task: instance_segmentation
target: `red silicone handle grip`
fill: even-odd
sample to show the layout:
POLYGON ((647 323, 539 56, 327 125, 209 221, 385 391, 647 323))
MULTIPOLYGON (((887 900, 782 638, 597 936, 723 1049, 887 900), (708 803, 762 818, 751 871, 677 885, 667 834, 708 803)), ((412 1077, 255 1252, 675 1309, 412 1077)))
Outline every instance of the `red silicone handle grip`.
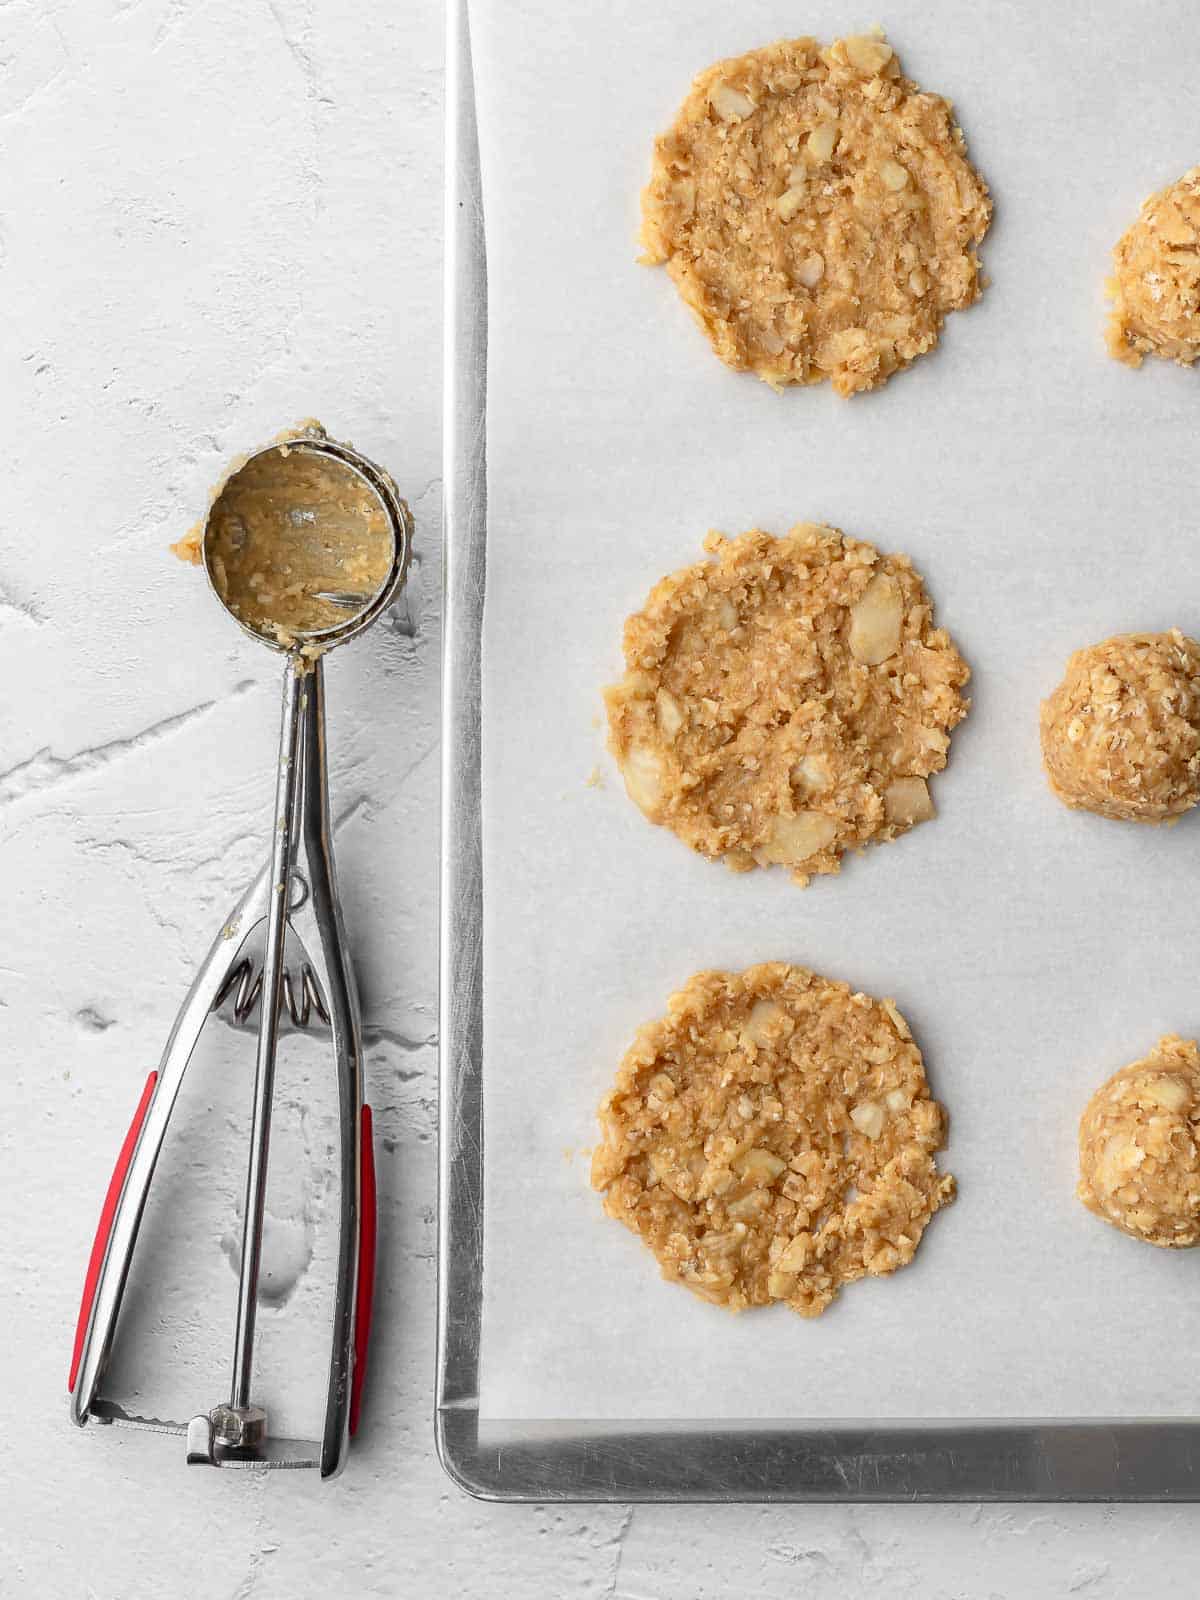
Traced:
POLYGON ((373 1302, 376 1252, 376 1182, 373 1147, 372 1114, 369 1106, 363 1105, 361 1118, 360 1197, 360 1225, 354 1348, 354 1367, 352 1380, 349 1431, 354 1436, 359 1425, 373 1302))
POLYGON ((120 1149, 104 1200, 88 1264, 76 1330, 68 1383, 69 1392, 74 1390, 90 1316, 113 1222, 125 1180, 154 1091, 158 1076, 157 1071, 152 1071, 149 1075, 130 1126, 120 1149))

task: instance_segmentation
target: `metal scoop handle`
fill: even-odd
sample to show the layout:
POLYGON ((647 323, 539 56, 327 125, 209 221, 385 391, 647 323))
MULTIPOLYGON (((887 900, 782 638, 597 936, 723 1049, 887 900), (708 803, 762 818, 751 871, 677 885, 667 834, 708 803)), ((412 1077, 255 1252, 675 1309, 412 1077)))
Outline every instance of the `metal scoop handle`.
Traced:
MULTIPOLYGON (((372 1166, 364 1138, 370 1119, 363 1106, 360 1014, 337 895, 325 755, 324 678, 320 660, 296 685, 294 708, 300 735, 290 774, 294 795, 289 833, 290 894, 277 895, 278 840, 273 840, 272 858, 248 888, 215 939, 174 1022, 157 1071, 151 1074, 110 1183, 88 1269, 69 1378, 72 1419, 81 1426, 91 1418, 188 1435, 189 1458, 225 1465, 312 1466, 331 1477, 344 1464, 351 1411, 361 1391, 371 1286, 367 1265, 373 1253, 374 1217, 363 1213, 359 1187, 369 1195, 372 1166), (261 1452, 226 1450, 207 1415, 186 1422, 134 1417, 99 1395, 148 1192, 182 1080, 200 1034, 250 935, 264 923, 279 901, 286 923, 302 947, 328 1011, 339 1102, 339 1250, 325 1420, 321 1441, 269 1438, 261 1452)), ((291 697, 285 686, 284 740, 290 749, 291 697)), ((238 1367, 253 1342, 238 1340, 238 1367)), ((278 989, 274 1007, 264 994, 265 1011, 278 1016, 278 989)))
MULTIPOLYGON (((279 1022, 283 985, 284 951, 291 897, 292 850, 296 824, 298 758, 300 750, 301 703, 305 696, 306 664, 300 657, 289 657, 285 666, 270 875, 271 891, 268 909, 248 1165, 230 1402, 231 1423, 240 1415, 242 1425, 250 1419, 252 1369, 279 1022)), ((227 1443, 241 1443, 241 1428, 227 1443)))

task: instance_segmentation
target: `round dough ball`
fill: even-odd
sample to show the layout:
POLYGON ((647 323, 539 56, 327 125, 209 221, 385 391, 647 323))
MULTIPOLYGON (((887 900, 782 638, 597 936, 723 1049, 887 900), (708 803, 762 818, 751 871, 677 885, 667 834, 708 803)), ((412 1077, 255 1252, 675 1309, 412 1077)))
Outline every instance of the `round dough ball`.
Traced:
POLYGON ((651 179, 642 196, 644 262, 664 265, 719 357, 734 369, 752 371, 774 387, 830 381, 842 396, 875 387, 936 344, 944 316, 979 299, 982 281, 975 247, 987 231, 992 211, 987 188, 970 163, 949 102, 903 77, 891 47, 879 36, 840 39, 824 51, 813 38, 784 41, 715 64, 697 77, 672 127, 656 141, 651 179))
POLYGON ((1165 1248, 1191 1247, 1200 1242, 1200 1149, 1197 1145, 1197 1128, 1200 1123, 1200 1058, 1195 1041, 1172 1035, 1162 1038, 1149 1056, 1119 1070, 1095 1092, 1081 1119, 1079 1138, 1080 1172, 1077 1197, 1099 1217, 1131 1236, 1165 1248))
POLYGON ((605 1211, 637 1234, 659 1260, 663 1276, 732 1311, 783 1301, 803 1317, 821 1314, 845 1283, 870 1275, 887 1275, 911 1261, 928 1220, 955 1192, 954 1178, 938 1172, 933 1155, 944 1143, 945 1113, 930 1096, 920 1052, 896 1006, 786 963, 764 963, 740 972, 699 972, 668 1002, 668 1016, 641 1027, 599 1112, 603 1137, 592 1158, 592 1185, 603 1194, 605 1211))
POLYGON ((739 870, 785 865, 802 886, 812 874, 837 873, 844 851, 892 839, 935 815, 927 779, 946 765, 951 733, 969 706, 960 691, 970 672, 947 634, 934 626, 932 602, 906 556, 888 556, 825 525, 799 524, 782 538, 755 529, 733 540, 711 533, 705 543, 713 558, 666 576, 624 626, 625 676, 605 691, 612 751, 620 766, 628 793, 650 821, 668 827, 695 850, 739 870))
POLYGON ((1041 740, 1045 767, 1053 792, 1068 805, 1114 819, 1157 823, 1181 815, 1200 801, 1200 645, 1176 629, 1166 634, 1123 634, 1076 652, 1068 662, 1065 677, 1041 708, 1041 740))
POLYGON ((1175 183, 1145 200, 1138 218, 1114 248, 1115 270, 1107 285, 1113 306, 1106 332, 1110 354, 1129 365, 1139 366, 1147 353, 1190 366, 1200 355, 1200 167, 1194 167, 1175 183))

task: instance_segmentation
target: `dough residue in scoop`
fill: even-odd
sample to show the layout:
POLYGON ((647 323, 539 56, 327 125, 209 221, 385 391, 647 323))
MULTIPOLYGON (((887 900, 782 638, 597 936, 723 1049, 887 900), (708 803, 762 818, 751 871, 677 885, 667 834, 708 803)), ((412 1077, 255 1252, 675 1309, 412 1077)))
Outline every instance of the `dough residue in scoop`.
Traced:
POLYGON ((769 962, 740 972, 701 971, 669 1000, 667 1017, 641 1027, 599 1112, 603 1140, 593 1155, 591 1184, 603 1194, 605 1211, 638 1234, 654 1254, 664 1274, 706 1300, 734 1311, 781 1301, 804 1317, 820 1315, 845 1284, 866 1275, 886 1275, 911 1261, 929 1218, 956 1192, 953 1177, 939 1173, 933 1157, 946 1137, 944 1109, 930 1097, 921 1054, 897 1008, 799 967, 769 962))
POLYGON ((212 495, 209 514, 170 549, 182 560, 202 565, 206 532, 212 581, 221 599, 249 629, 272 642, 290 647, 301 639, 341 626, 356 615, 356 608, 321 597, 333 593, 357 596, 364 607, 388 579, 395 555, 390 517, 380 496, 356 469, 319 446, 329 438, 321 425, 311 419, 281 433, 266 450, 236 459, 212 495))
POLYGON ((1053 792, 1067 805, 1113 819, 1155 823, 1178 817, 1200 801, 1200 645, 1177 630, 1159 634, 1138 633, 1118 635, 1072 654, 1063 679, 1040 709, 1040 732, 1045 769, 1053 792))
POLYGON ((696 79, 672 127, 656 141, 651 179, 642 196, 644 262, 664 265, 720 358, 733 368, 752 371, 775 387, 829 380, 841 395, 872 389, 936 344, 945 315, 978 300, 983 285, 976 250, 990 223, 991 204, 986 185, 970 163, 949 102, 902 77, 896 56, 882 36, 842 38, 824 50, 811 37, 780 42, 713 65, 696 79))
POLYGON ((1115 358, 1136 368, 1148 353, 1187 366, 1200 357, 1200 165, 1144 202, 1138 217, 1114 248, 1114 271, 1106 286, 1113 304, 1106 331, 1108 350, 1115 358))
POLYGON ((1076 1195, 1088 1209, 1119 1230, 1151 1244, 1172 1249, 1200 1244, 1200 1149, 1196 1140, 1200 1121, 1200 1058, 1195 1041, 1169 1035, 1161 1039, 1148 1056, 1115 1072, 1094 1094, 1081 1119, 1079 1138, 1080 1179, 1076 1195))
POLYGON ((631 797, 651 822, 669 827, 693 849, 740 871, 776 864, 788 866, 802 886, 813 873, 837 873, 844 850, 894 838, 934 815, 927 779, 946 765, 951 732, 969 708, 961 692, 970 672, 947 634, 934 626, 932 605, 922 580, 904 555, 888 556, 827 526, 801 523, 782 538, 755 529, 733 540, 711 533, 705 543, 713 558, 664 577, 624 627, 625 677, 605 691, 611 747, 631 797))
POLYGON ((347 621, 348 609, 319 595, 340 591, 362 594, 364 606, 385 582, 394 556, 390 523, 380 498, 351 466, 321 452, 286 443, 254 457, 228 480, 210 513, 208 538, 214 583, 222 599, 246 626, 282 641, 336 627, 347 621))

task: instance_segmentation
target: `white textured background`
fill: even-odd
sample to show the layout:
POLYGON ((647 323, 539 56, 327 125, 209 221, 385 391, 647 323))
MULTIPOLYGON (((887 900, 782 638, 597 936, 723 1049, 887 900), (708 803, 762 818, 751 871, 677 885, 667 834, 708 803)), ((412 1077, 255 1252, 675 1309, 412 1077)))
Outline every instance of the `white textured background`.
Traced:
MULTIPOLYGON (((474 1505, 444 1481, 432 1453, 437 591, 442 14, 426 0, 398 7, 291 0, 0 0, 0 318, 8 459, 0 488, 0 820, 0 1096, 4 1382, 0 1387, 0 1595, 49 1597, 448 1596, 776 1597, 1162 1595, 1194 1592, 1200 1517, 1192 1508, 508 1508, 474 1505), (421 559, 402 612, 330 667, 331 733, 343 887, 364 992, 380 1171, 381 1252, 366 1423, 344 1478, 326 1489, 308 1477, 187 1470, 174 1443, 67 1423, 64 1382, 82 1267, 114 1152, 195 962, 263 846, 277 691, 273 658, 240 636, 162 548, 192 520, 226 457, 309 413, 390 466, 415 506, 421 559)), ((243 1041, 217 1025, 150 1240, 171 1292, 145 1319, 146 1368, 134 1385, 161 1384, 194 1409, 218 1397, 227 1359, 232 1287, 227 1242, 248 1089, 243 1041)), ((264 1316, 271 1351, 305 1351, 305 1307, 320 1308, 323 1122, 306 1077, 282 1105, 272 1239, 277 1302, 264 1316)))

